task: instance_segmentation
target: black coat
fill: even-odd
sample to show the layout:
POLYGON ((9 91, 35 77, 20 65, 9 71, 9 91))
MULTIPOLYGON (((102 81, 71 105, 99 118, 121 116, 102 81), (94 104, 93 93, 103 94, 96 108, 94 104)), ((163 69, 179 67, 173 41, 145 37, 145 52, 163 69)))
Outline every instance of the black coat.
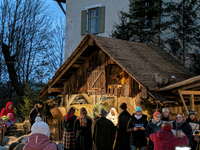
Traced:
POLYGON ((189 141, 192 136, 192 130, 190 125, 185 121, 179 126, 180 125, 176 125, 176 120, 172 123, 173 125, 173 130, 177 130, 175 129, 180 130, 182 130, 188 138, 189 141))
POLYGON ((129 144, 130 138, 130 134, 128 133, 126 127, 127 129, 127 124, 129 120, 131 117, 131 116, 125 109, 118 117, 118 123, 117 128, 118 126, 117 137, 116 142, 114 150, 129 150, 130 148, 130 142, 129 144))
POLYGON ((116 132, 114 124, 109 120, 104 117, 98 118, 100 119, 95 120, 92 126, 92 134, 93 146, 93 150, 113 150, 113 145, 115 137, 115 134, 116 132))
POLYGON ((40 118, 42 114, 42 109, 40 109, 36 104, 32 110, 31 109, 30 116, 29 115, 30 119, 31 127, 35 122, 35 118, 36 118, 38 113, 40 113, 40 118))
POLYGON ((146 128, 146 135, 149 139, 149 141, 148 150, 154 150, 154 145, 153 141, 150 140, 149 136, 151 133, 155 133, 159 131, 160 129, 161 131, 161 128, 162 122, 160 122, 157 124, 156 124, 151 121, 150 121, 146 128))
MULTIPOLYGON (((197 144, 198 144, 197 141, 193 138, 195 137, 191 137, 190 142, 189 140, 189 145, 191 148, 191 150, 196 150, 197 144)), ((198 123, 198 121, 196 117, 194 118, 196 119, 192 120, 190 118, 190 114, 186 120, 187 123, 198 123)), ((198 128, 195 130, 199 130, 199 128, 198 128)))
POLYGON ((63 118, 63 122, 64 132, 73 132, 74 123, 77 117, 76 115, 75 117, 75 115, 71 117, 66 121, 65 117, 66 119, 66 114, 63 118))
POLYGON ((147 141, 146 137, 145 130, 141 130, 139 129, 136 131, 134 131, 135 124, 139 124, 142 123, 144 128, 146 128, 147 124, 148 124, 147 120, 147 116, 142 114, 142 117, 138 120, 136 119, 134 115, 136 114, 133 114, 128 123, 127 128, 127 132, 130 132, 130 144, 137 147, 143 147, 147 145, 147 141))
POLYGON ((79 119, 76 119, 75 124, 74 122, 74 127, 75 143, 75 149, 73 150, 92 150, 92 136, 91 131, 92 121, 88 116, 87 121, 87 127, 80 126, 80 122, 79 119))

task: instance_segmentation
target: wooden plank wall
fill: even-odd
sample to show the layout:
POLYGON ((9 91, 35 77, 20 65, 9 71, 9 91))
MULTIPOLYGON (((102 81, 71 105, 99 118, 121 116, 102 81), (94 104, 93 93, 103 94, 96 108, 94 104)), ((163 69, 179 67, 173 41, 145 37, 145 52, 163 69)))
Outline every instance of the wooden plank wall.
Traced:
MULTIPOLYGON (((182 113, 186 114, 186 110, 185 110, 184 106, 180 106, 176 107, 169 107, 169 111, 172 113, 171 117, 173 118, 171 119, 176 119, 176 116, 177 114, 182 112, 182 113)), ((200 116, 200 105, 195 105, 195 112, 197 113, 197 117, 199 120, 200 116)), ((186 118, 189 116, 185 116, 186 118)), ((189 109, 189 106, 188 107, 189 109)))
POLYGON ((105 94, 106 90, 106 84, 105 67, 105 63, 106 55, 102 50, 96 49, 77 71, 67 80, 68 86, 70 90, 69 92, 73 94, 82 93, 95 94, 105 94), (94 85, 93 85, 94 81, 96 81, 94 85), (101 72, 101 75, 99 76, 99 75, 101 72), (98 80, 96 80, 98 76, 98 80), (93 86, 91 89, 92 84, 93 86))

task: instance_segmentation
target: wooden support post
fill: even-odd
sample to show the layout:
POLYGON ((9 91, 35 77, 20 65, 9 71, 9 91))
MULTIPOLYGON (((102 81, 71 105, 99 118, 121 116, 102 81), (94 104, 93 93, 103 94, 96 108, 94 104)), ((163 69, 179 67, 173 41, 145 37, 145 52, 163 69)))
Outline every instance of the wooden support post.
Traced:
POLYGON ((67 82, 65 82, 63 86, 63 90, 64 89, 62 94, 63 100, 63 106, 66 107, 67 103, 66 105, 66 100, 67 86, 67 82))
POLYGON ((178 92, 181 99, 186 110, 187 114, 188 116, 189 114, 189 113, 184 99, 180 89, 179 88, 178 92))
POLYGON ((190 110, 191 110, 195 111, 194 102, 194 94, 191 94, 190 97, 190 110))
POLYGON ((115 96, 114 105, 115 108, 118 113, 118 98, 119 97, 115 96))
POLYGON ((82 94, 83 96, 89 104, 92 104, 92 100, 90 98, 87 94, 82 94))

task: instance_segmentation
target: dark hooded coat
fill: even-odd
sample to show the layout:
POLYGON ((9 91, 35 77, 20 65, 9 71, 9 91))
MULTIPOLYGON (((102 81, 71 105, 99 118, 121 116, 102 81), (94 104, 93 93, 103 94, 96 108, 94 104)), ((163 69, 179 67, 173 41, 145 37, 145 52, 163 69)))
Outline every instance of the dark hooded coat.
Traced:
POLYGON ((75 149, 73 150, 92 150, 92 136, 91 131, 92 121, 88 116, 87 121, 87 127, 80 126, 80 122, 79 119, 76 119, 75 124, 74 122, 74 127, 75 143, 75 149))
POLYGON ((96 120, 95 120, 92 126, 92 134, 93 146, 93 150, 113 150, 113 145, 115 138, 116 129, 113 123, 109 120, 104 117, 102 117, 96 120))
POLYGON ((176 122, 178 121, 176 120, 172 123, 173 125, 173 130, 182 130, 185 134, 187 137, 189 141, 192 136, 192 130, 190 125, 185 121, 181 124, 179 126, 176 122))
POLYGON ((143 126, 146 130, 147 123, 148 124, 147 120, 147 116, 142 114, 142 116, 139 120, 135 118, 135 114, 133 114, 128 123, 127 128, 127 132, 130 132, 130 144, 137 147, 145 147, 147 145, 147 141, 146 137, 145 130, 142 130, 138 129, 137 131, 134 131, 135 124, 143 124, 143 126))
POLYGON ((129 120, 131 117, 131 115, 125 110, 119 115, 118 119, 118 123, 117 128, 118 126, 117 137, 116 142, 114 150, 129 150, 130 148, 130 142, 129 144, 130 138, 130 134, 128 133, 126 127, 127 129, 127 124, 129 120))
MULTIPOLYGON (((30 114, 29 118, 30 116, 30 120, 31 126, 35 123, 35 118, 36 118, 38 113, 42 114, 42 108, 40 109, 37 105, 37 103, 31 111, 30 114)), ((41 117, 41 116, 40 115, 40 117, 41 117)))
MULTIPOLYGON (((159 131, 160 129, 161 131, 161 127, 162 123, 161 121, 157 123, 153 120, 155 119, 152 119, 149 123, 146 128, 146 135, 149 139, 149 135, 152 133, 155 133, 159 131)), ((150 138, 149 141, 148 150, 154 150, 154 145, 153 140, 152 142, 150 138)))
MULTIPOLYGON (((197 144, 198 144, 197 141, 193 138, 195 137, 191 137, 190 142, 189 140, 189 144, 191 148, 191 150, 196 150, 197 144)), ((190 117, 190 114, 187 119, 186 118, 186 122, 189 124, 190 123, 198 123, 198 121, 196 117, 195 118, 193 121, 190 117)), ((197 130, 199 130, 198 127, 197 130)))

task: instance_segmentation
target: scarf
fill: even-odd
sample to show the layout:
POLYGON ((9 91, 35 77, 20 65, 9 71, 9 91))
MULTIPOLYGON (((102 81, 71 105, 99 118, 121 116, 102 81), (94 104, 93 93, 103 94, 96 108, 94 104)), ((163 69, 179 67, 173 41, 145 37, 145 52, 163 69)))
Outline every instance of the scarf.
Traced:
POLYGON ((161 119, 160 121, 156 123, 157 122, 153 119, 152 118, 152 123, 156 125, 157 127, 161 125, 162 123, 161 119))
POLYGON ((140 116, 134 115, 137 120, 141 119, 142 115, 140 116))
POLYGON ((74 116, 74 113, 69 114, 67 113, 65 118, 65 122, 66 121, 70 118, 74 116))

